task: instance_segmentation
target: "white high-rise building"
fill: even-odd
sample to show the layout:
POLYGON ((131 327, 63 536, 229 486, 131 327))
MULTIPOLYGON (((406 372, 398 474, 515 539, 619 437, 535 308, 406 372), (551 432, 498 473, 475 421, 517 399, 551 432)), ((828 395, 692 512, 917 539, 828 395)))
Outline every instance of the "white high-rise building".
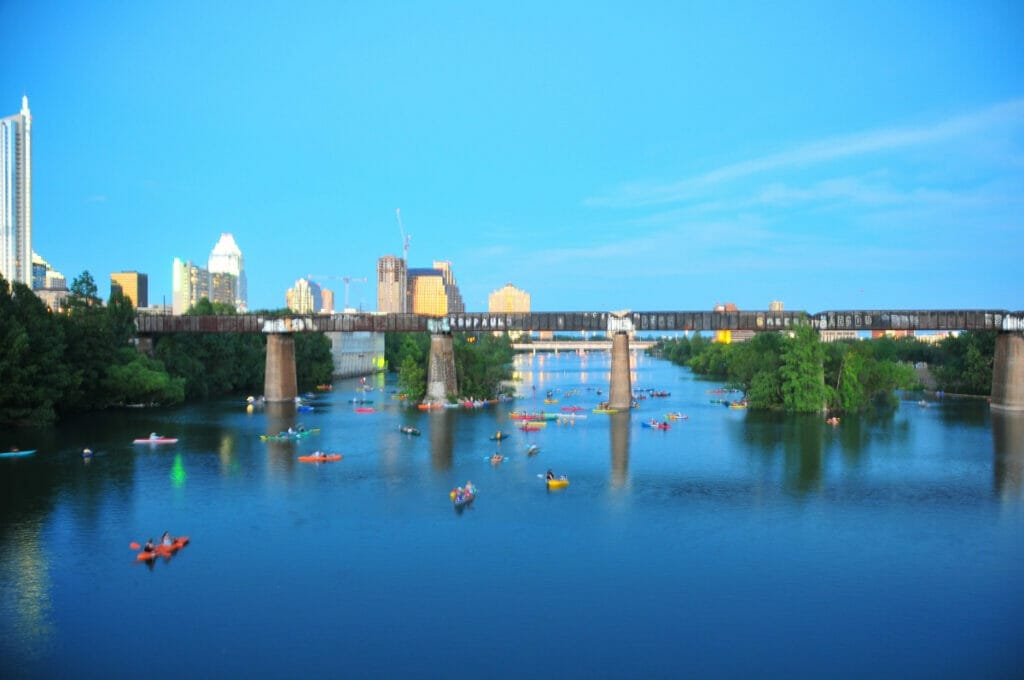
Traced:
POLYGON ((207 270, 212 274, 224 273, 233 275, 237 282, 237 288, 234 303, 237 311, 242 312, 247 311, 247 287, 243 256, 231 233, 222 233, 219 240, 213 249, 209 257, 207 270))
POLYGON ((17 114, 0 119, 0 274, 10 282, 20 282, 32 287, 32 230, 31 207, 31 119, 27 96, 23 96, 21 111, 17 114))

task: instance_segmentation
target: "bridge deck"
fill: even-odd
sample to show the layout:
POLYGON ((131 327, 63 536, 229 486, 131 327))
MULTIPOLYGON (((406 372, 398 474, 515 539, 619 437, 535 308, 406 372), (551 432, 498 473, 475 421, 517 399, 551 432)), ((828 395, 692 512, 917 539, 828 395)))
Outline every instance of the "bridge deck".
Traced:
MULTIPOLYGON (((609 312, 533 312, 500 314, 480 313, 450 314, 441 318, 412 314, 385 314, 369 313, 273 317, 254 314, 194 316, 138 315, 137 324, 139 335, 187 332, 215 333, 224 332, 425 332, 439 325, 454 332, 519 331, 603 332, 609 328, 609 312)), ((983 330, 1024 331, 1024 313, 1001 310, 841 310, 811 314, 801 311, 750 311, 730 312, 674 311, 632 312, 625 315, 637 331, 704 331, 737 330, 762 331, 783 330, 802 324, 810 324, 820 330, 882 331, 887 330, 983 330)))

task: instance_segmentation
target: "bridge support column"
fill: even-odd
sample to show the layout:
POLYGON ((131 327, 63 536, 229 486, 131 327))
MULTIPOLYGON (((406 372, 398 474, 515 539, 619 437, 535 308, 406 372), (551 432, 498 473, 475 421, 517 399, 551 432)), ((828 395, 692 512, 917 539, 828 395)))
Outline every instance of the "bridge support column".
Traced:
POLYGON ((1002 332, 997 335, 993 368, 991 407, 998 410, 1024 412, 1024 333, 1002 332))
POLYGON ((617 312, 610 312, 608 319, 608 332, 612 337, 611 360, 611 376, 609 392, 609 408, 628 411, 632 405, 632 393, 630 373, 629 336, 635 330, 629 310, 624 310, 617 312))
POLYGON ((442 403, 447 401, 448 395, 458 394, 457 381, 453 345, 453 339, 450 333, 440 332, 431 334, 430 352, 428 362, 427 386, 425 400, 430 403, 442 403))
POLYGON ((611 355, 611 376, 609 392, 609 407, 614 409, 627 410, 631 408, 632 402, 632 396, 630 370, 629 335, 624 332, 618 332, 613 335, 611 355))
POLYGON ((267 337, 264 394, 266 401, 271 402, 293 401, 297 395, 297 385, 294 336, 288 333, 268 333, 267 337))
POLYGON ((136 349, 138 353, 151 357, 154 355, 154 344, 152 336, 139 336, 137 339, 136 349))

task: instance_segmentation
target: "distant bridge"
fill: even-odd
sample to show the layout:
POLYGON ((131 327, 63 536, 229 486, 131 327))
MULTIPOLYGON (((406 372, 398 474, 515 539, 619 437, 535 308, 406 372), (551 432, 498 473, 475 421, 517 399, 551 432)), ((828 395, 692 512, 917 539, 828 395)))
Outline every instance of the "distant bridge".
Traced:
POLYGON ((979 330, 998 331, 993 372, 992 404, 994 408, 1024 412, 1024 312, 1000 310, 840 310, 811 314, 799 311, 708 312, 704 311, 602 312, 462 313, 436 317, 412 314, 355 313, 351 314, 274 316, 255 314, 195 316, 139 315, 136 321, 139 337, 181 332, 204 333, 267 333, 265 396, 270 401, 289 401, 297 395, 293 333, 304 332, 431 332, 431 346, 428 366, 427 399, 436 403, 457 392, 452 332, 546 331, 563 332, 607 332, 611 337, 611 382, 608 399, 612 408, 628 408, 632 397, 629 369, 629 336, 637 332, 720 331, 783 331, 807 324, 820 331, 864 331, 979 330))
MULTIPOLYGON (((512 350, 519 352, 569 352, 610 351, 614 342, 610 339, 605 340, 536 340, 529 342, 518 342, 512 343, 512 350)), ((655 342, 638 339, 634 339, 629 342, 631 350, 645 350, 655 345, 655 342)))

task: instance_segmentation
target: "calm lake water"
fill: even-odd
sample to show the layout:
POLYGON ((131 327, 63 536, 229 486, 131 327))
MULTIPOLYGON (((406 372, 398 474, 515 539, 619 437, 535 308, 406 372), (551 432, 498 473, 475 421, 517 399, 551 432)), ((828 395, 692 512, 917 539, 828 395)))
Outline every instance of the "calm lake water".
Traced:
POLYGON ((521 399, 501 407, 428 413, 402 407, 380 377, 372 415, 354 412, 355 381, 341 381, 307 413, 246 412, 243 398, 170 410, 117 412, 62 422, 50 431, 0 431, 0 444, 39 449, 33 457, 0 461, 0 675, 7 677, 338 677, 435 677, 470 674, 482 677, 1021 677, 1024 656, 1024 418, 993 415, 984 401, 946 399, 919 406, 914 395, 886 416, 845 417, 835 429, 818 418, 760 414, 710 404, 712 384, 664 361, 638 356, 633 386, 670 391, 670 397, 644 400, 634 413, 610 417, 590 412, 608 386, 608 354, 519 357, 521 399), (586 406, 585 419, 526 434, 507 416, 513 408, 540 408, 549 389, 566 405, 586 406), (189 535, 193 541, 172 559, 146 566, 128 546, 165 532, 189 535), (265 443, 258 436, 301 422, 322 432, 298 442, 265 443), (454 511, 447 492, 470 478, 480 488, 477 500, 461 514, 454 511), (641 421, 673 411, 689 415, 666 432, 644 428, 641 421), (345 454, 341 462, 317 465, 295 460, 318 447, 345 454), (570 477, 570 487, 549 493, 540 477, 548 468, 570 477), (181 440, 169 447, 130 444, 153 430, 181 440), (421 428, 421 438, 399 433, 402 423, 421 428), (496 467, 486 460, 497 449, 509 458, 496 467), (499 444, 487 439, 499 429, 513 435, 499 444), (89 462, 79 455, 86 445, 97 452, 89 462))

